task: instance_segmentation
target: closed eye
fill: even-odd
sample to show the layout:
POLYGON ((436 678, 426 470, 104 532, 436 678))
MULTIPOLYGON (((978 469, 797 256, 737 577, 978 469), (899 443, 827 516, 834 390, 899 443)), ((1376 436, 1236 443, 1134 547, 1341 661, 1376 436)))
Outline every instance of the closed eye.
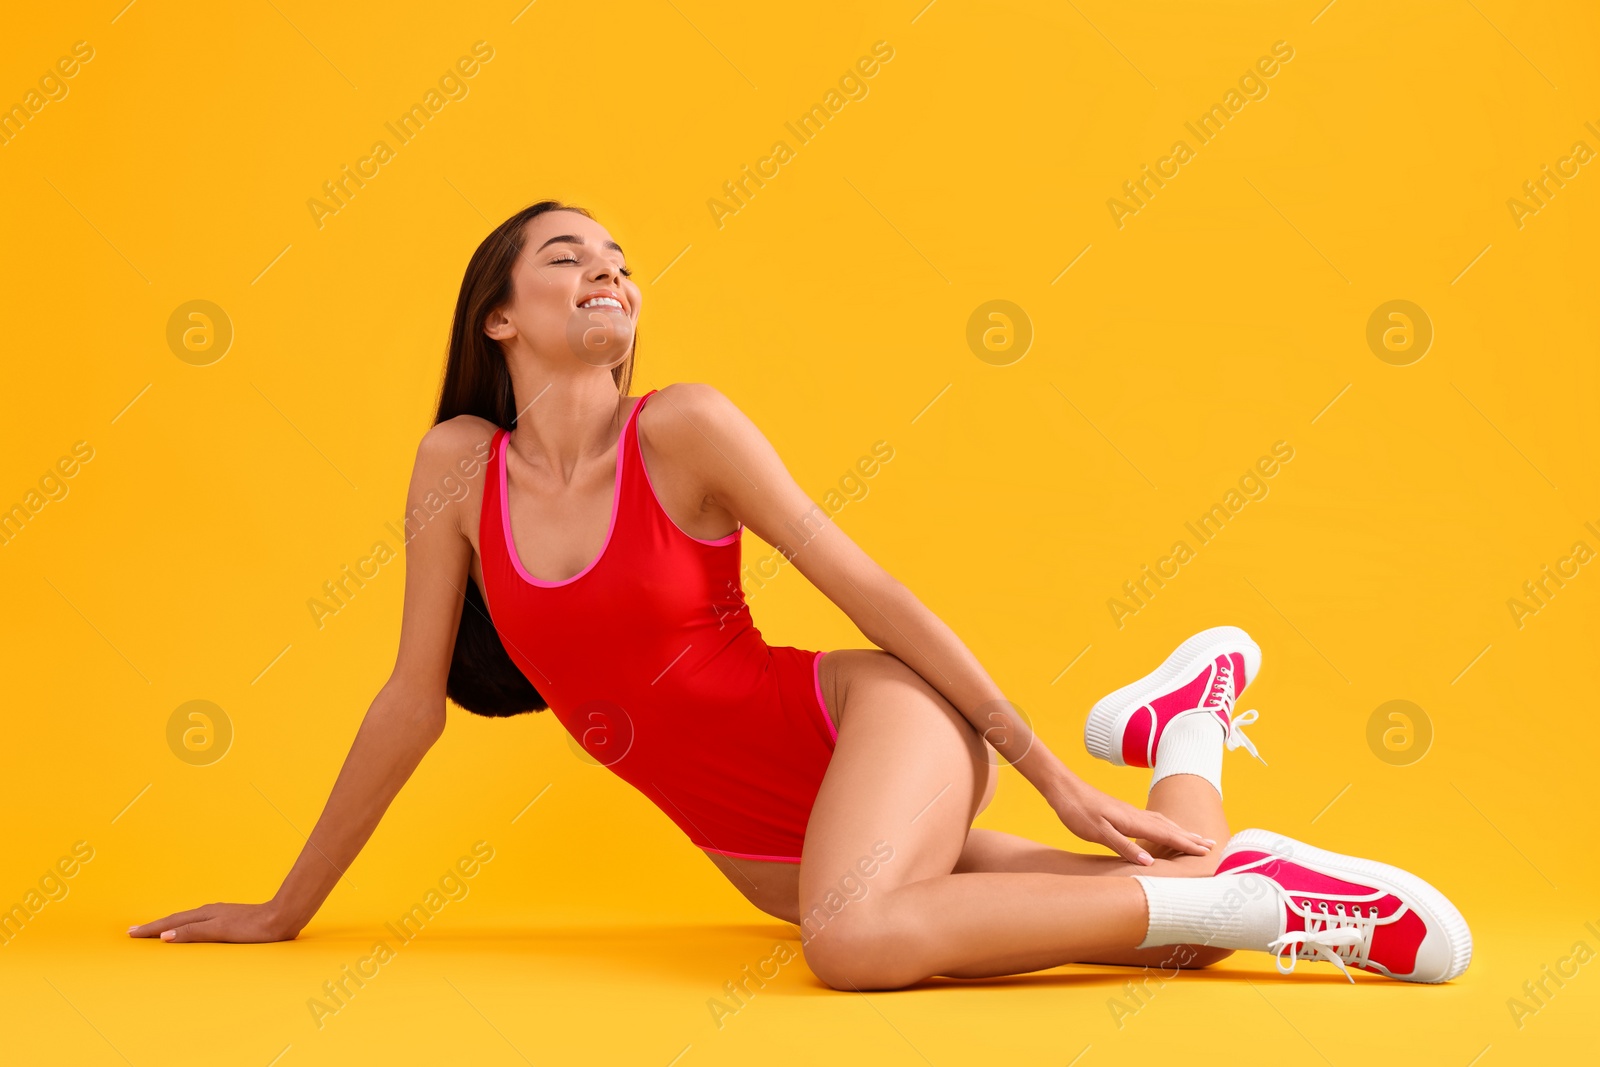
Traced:
MULTIPOLYGON (((559 263, 578 263, 579 259, 569 256, 551 260, 549 264, 553 265, 559 263)), ((625 266, 619 268, 619 273, 626 277, 632 277, 633 272, 625 266)))

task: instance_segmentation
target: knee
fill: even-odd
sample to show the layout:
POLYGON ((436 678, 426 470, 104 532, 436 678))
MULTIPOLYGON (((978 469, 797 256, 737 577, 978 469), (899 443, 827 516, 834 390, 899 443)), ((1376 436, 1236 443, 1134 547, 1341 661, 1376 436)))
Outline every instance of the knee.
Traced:
POLYGON ((926 976, 916 972, 911 950, 914 945, 897 931, 883 908, 861 909, 853 914, 847 909, 831 916, 821 907, 801 917, 802 947, 807 964, 818 979, 833 989, 844 991, 878 990, 902 988, 926 976))

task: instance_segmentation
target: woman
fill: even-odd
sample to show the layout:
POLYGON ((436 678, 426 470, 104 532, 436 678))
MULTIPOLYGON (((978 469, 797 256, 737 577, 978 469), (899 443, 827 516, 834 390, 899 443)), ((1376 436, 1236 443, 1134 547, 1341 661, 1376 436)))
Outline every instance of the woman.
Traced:
POLYGON ((1412 874, 1252 830, 1229 838, 1219 785, 1223 749, 1246 745, 1232 706, 1259 668, 1260 651, 1242 630, 1222 626, 1191 637, 1154 672, 1098 702, 1085 725, 1092 755, 1154 770, 1147 810, 1111 798, 1078 779, 1035 735, 957 636, 832 523, 795 483, 760 431, 713 387, 685 382, 629 397, 641 293, 611 235, 583 209, 543 200, 510 217, 475 250, 459 293, 437 421, 419 445, 407 506, 422 522, 410 543, 398 662, 367 714, 314 832, 276 895, 267 904, 212 904, 130 928, 130 934, 175 942, 291 940, 312 917, 446 723, 446 696, 480 715, 510 715, 549 707, 585 749, 656 803, 759 909, 800 926, 807 963, 825 984, 843 990, 900 988, 935 975, 982 978, 1077 962, 1202 967, 1243 948, 1277 953, 1280 971, 1312 958, 1414 981, 1447 981, 1464 971, 1472 947, 1465 921, 1442 895, 1412 874), (739 583, 740 534, 746 526, 780 551, 879 647, 820 652, 766 644, 751 619, 739 583), (996 788, 996 753, 1013 763, 1079 838, 1109 847, 1115 856, 1073 854, 970 824, 996 788), (459 472, 472 493, 436 515, 434 487, 459 472))

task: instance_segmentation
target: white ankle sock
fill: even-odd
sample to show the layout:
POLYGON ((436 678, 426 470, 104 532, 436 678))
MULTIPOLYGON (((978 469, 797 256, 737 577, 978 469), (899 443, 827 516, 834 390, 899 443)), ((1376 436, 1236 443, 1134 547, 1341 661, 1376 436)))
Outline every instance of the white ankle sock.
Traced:
POLYGON ((1278 936, 1283 908, 1276 885, 1260 875, 1249 873, 1196 878, 1133 876, 1143 887, 1148 905, 1148 930, 1139 948, 1184 944, 1196 944, 1235 949, 1266 950, 1268 943, 1278 936))
POLYGON ((1152 788, 1163 778, 1176 774, 1192 774, 1203 778, 1212 784, 1221 796, 1221 771, 1226 733, 1217 717, 1208 713, 1183 715, 1170 722, 1161 734, 1150 784, 1152 788))

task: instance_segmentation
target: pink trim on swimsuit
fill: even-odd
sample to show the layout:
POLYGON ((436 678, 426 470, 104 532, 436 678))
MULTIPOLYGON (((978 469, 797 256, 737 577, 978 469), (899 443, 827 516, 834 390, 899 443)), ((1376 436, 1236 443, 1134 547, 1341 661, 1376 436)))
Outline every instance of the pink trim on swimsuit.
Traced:
POLYGON ((837 730, 829 713, 820 686, 820 662, 826 651, 818 651, 813 661, 813 676, 815 697, 824 722, 827 726, 831 738, 835 743, 838 737, 837 730))
MULTIPOLYGON (((620 508, 623 467, 628 428, 643 398, 639 399, 631 410, 618 439, 612 506, 604 543, 598 555, 578 573, 567 579, 556 581, 538 579, 526 570, 521 560, 512 532, 508 499, 508 463, 504 452, 500 457, 500 507, 503 532, 508 549, 508 555, 518 575, 530 584, 547 588, 564 586, 576 581, 592 570, 606 554, 611 542, 620 508)), ((502 449, 509 450, 509 432, 502 432, 502 449)))
POLYGON ((740 853, 717 849, 701 845, 702 850, 736 858, 773 862, 800 863, 802 857, 791 857, 740 853))
POLYGON ((737 540, 744 527, 742 523, 736 520, 736 529, 728 534, 716 539, 702 539, 689 534, 674 521, 663 505, 650 477, 647 464, 644 460, 641 446, 639 451, 640 467, 644 474, 646 483, 658 507, 671 525, 686 537, 700 544, 710 546, 720 546, 729 544, 737 540))

